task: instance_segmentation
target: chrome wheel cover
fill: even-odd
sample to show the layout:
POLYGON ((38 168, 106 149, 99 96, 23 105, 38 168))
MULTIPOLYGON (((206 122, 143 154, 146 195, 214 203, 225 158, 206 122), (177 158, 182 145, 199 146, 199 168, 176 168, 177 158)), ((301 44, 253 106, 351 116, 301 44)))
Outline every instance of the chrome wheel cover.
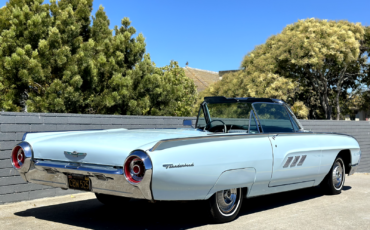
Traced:
POLYGON ((344 170, 343 166, 340 161, 336 161, 338 162, 335 162, 332 173, 332 181, 334 188, 338 190, 341 189, 341 188, 343 184, 344 170))
POLYGON ((216 200, 218 208, 222 214, 227 216, 232 215, 237 208, 240 202, 239 203, 240 197, 240 189, 230 189, 228 190, 223 190, 216 193, 216 200))

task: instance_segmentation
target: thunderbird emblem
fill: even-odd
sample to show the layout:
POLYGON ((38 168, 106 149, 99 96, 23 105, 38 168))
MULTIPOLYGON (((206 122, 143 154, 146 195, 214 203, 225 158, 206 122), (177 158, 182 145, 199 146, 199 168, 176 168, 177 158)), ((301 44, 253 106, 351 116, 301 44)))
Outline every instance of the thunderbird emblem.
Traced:
POLYGON ((194 163, 189 164, 185 163, 183 164, 176 164, 178 165, 170 164, 164 164, 163 167, 167 168, 165 169, 174 168, 189 167, 193 167, 194 165, 194 163))
POLYGON ((85 156, 88 154, 86 153, 80 153, 75 151, 71 152, 65 151, 64 152, 65 155, 69 155, 74 157, 85 156))

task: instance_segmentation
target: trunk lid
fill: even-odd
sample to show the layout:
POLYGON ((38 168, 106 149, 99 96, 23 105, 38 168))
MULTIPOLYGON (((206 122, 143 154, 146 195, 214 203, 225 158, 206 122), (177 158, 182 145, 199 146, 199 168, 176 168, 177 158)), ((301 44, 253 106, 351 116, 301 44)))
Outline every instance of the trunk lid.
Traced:
POLYGON ((137 130, 115 129, 113 130, 58 132, 38 133, 31 133, 27 134, 25 141, 31 144, 34 154, 34 158, 37 159, 63 161, 118 166, 123 166, 124 161, 130 152, 136 149, 141 149, 146 150, 152 147, 159 141, 164 139, 181 138, 186 137, 203 136, 207 134, 205 133, 191 129, 157 129, 137 130), (86 153, 86 155, 77 157, 64 153, 65 151, 70 152, 86 153))

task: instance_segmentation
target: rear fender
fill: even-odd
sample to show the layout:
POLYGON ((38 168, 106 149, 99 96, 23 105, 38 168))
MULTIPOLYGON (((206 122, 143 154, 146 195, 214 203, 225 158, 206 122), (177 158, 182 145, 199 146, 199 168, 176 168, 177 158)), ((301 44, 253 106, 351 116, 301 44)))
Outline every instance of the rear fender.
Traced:
MULTIPOLYGON (((255 181, 255 176, 256 172, 255 168, 243 168, 241 169, 234 169, 225 171, 220 175, 218 179, 214 185, 210 190, 205 198, 206 199, 207 199, 217 192, 223 190, 235 188, 248 188, 248 193, 255 181)), ((247 196, 247 194, 244 195, 247 196)))

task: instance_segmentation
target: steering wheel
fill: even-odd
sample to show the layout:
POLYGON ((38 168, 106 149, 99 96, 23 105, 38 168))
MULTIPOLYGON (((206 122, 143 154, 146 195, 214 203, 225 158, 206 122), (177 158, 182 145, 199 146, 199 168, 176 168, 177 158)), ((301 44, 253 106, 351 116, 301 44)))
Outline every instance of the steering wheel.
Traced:
POLYGON ((206 127, 208 131, 208 127, 212 124, 210 123, 217 121, 221 122, 224 126, 224 133, 227 133, 227 127, 225 123, 221 120, 213 120, 209 123, 208 123, 206 127))

